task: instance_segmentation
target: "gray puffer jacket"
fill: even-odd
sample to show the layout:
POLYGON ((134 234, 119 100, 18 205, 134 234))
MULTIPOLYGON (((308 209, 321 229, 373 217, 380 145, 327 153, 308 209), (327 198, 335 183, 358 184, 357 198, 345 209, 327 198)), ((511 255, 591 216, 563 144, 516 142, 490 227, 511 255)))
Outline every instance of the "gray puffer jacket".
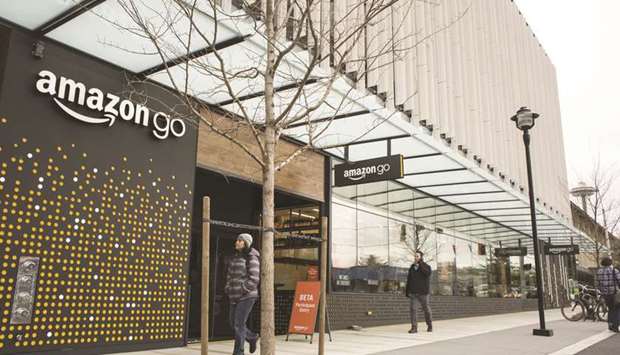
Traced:
POLYGON ((246 299, 258 297, 258 288, 260 277, 260 254, 256 249, 252 248, 247 252, 236 252, 234 256, 229 261, 227 270, 225 292, 228 295, 230 302, 235 303, 246 299))

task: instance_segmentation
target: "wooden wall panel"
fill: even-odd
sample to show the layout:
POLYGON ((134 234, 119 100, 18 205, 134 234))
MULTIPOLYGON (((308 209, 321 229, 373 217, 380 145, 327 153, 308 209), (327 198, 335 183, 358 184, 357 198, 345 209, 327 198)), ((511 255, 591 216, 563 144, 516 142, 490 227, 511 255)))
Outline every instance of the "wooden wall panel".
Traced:
MULTIPOLYGON (((197 153, 197 165, 204 168, 240 178, 248 181, 260 184, 262 172, 260 166, 246 153, 240 147, 221 135, 214 132, 205 124, 200 124, 197 153)), ((292 193, 319 201, 324 201, 324 156, 315 152, 309 151, 301 154, 276 174, 276 188, 283 191, 292 193)), ((257 154, 259 150, 254 137, 247 127, 234 127, 231 119, 210 112, 206 114, 210 120, 220 127, 232 130, 232 135, 249 147, 257 154)), ((296 145, 281 140, 277 147, 278 156, 277 161, 283 160, 296 150, 296 145)))

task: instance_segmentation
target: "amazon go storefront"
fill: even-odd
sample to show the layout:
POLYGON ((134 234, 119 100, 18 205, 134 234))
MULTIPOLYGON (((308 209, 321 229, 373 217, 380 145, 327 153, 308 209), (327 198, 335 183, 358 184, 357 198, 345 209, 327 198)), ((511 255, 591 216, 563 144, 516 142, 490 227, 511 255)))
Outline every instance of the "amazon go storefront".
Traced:
MULTIPOLYGON (((129 86, 130 73, 47 40, 42 47, 32 47, 38 39, 31 32, 7 26, 0 27, 0 354, 19 353, 53 354, 71 351, 76 354, 103 353, 180 346, 200 336, 200 281, 202 196, 211 196, 211 218, 239 224, 259 225, 261 204, 260 169, 230 143, 177 110, 181 103, 157 85, 136 83, 129 86)), ((280 333, 286 328, 295 284, 318 266, 319 218, 324 213, 326 159, 317 153, 307 153, 277 174, 276 221, 282 232, 276 242, 277 325, 280 333)), ((227 323, 227 304, 223 290, 225 261, 232 254, 235 235, 249 230, 234 227, 211 226, 210 337, 217 340, 232 335, 227 323)), ((249 132, 238 131, 238 139, 251 143, 249 132)), ((290 153, 295 146, 282 141, 282 154, 290 153)), ((261 237, 251 230, 259 247, 261 237)), ((214 114, 207 114, 210 120, 221 118, 214 114)), ((258 312, 250 320, 258 324, 258 312)))
MULTIPOLYGON (((179 110, 183 105, 165 90, 151 83, 132 82, 132 74, 47 40, 44 47, 32 45, 40 39, 27 31, 0 25, 0 329, 0 353, 103 353, 178 346, 200 337, 202 196, 211 196, 211 219, 227 223, 211 225, 209 338, 230 339, 232 332, 227 322, 228 306, 223 290, 226 262, 233 252, 233 241, 239 232, 252 232, 257 248, 261 243, 261 235, 243 225, 259 226, 261 218, 261 170, 242 150, 179 110)), ((320 217, 330 216, 328 310, 331 329, 407 322, 407 299, 402 295, 408 267, 417 248, 423 249, 435 272, 432 282, 434 315, 441 318, 533 309, 536 301, 516 299, 512 267, 519 262, 494 258, 490 246, 479 240, 463 238, 437 226, 433 217, 439 215, 433 197, 406 188, 393 181, 358 181, 367 174, 389 173, 377 166, 376 171, 346 170, 352 185, 330 187, 332 168, 341 162, 313 152, 305 152, 276 175, 276 227, 279 231, 275 241, 276 333, 286 333, 296 283, 315 276, 319 263, 320 217)), ((232 121, 210 111, 205 118, 227 130, 232 121)), ((253 140, 250 132, 235 128, 236 139, 251 147, 253 140)), ((282 158, 296 150, 292 143, 281 141, 278 146, 282 158)), ((256 306, 249 322, 258 330, 259 310, 256 306)), ((528 272, 526 287, 530 287, 532 278, 528 272)))

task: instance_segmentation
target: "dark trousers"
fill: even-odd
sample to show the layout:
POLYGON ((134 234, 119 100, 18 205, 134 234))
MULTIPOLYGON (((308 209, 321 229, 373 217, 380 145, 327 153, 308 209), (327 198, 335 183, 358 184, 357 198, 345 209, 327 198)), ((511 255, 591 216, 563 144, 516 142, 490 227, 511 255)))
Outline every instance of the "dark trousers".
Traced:
POLYGON ((614 305, 614 296, 613 294, 611 295, 605 295, 603 296, 607 305, 608 309, 608 322, 609 326, 615 329, 617 329, 619 325, 620 317, 620 307, 614 305))
POLYGON ((430 300, 430 294, 410 294, 410 312, 411 324, 412 328, 417 329, 417 304, 419 303, 422 308, 427 326, 431 327, 432 323, 432 317, 430 308, 429 304, 430 300))
POLYGON ((244 355, 244 349, 245 341, 252 342, 257 340, 257 334, 246 327, 246 322, 256 300, 256 298, 250 298, 248 299, 242 300, 235 303, 230 302, 229 317, 229 321, 234 333, 234 346, 233 355, 244 355))

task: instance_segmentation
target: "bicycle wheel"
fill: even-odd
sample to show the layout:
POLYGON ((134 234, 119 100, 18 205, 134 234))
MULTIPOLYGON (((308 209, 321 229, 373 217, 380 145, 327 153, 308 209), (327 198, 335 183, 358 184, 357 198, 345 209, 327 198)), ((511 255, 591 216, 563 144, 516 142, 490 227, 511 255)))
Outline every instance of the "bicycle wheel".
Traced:
POLYGON ((561 307, 561 312, 564 318, 569 321, 579 321, 585 317, 585 309, 583 304, 580 301, 572 300, 561 307))
POLYGON ((597 304, 596 311, 596 315, 599 321, 607 322, 608 316, 608 310, 607 306, 605 302, 600 302, 597 304))

